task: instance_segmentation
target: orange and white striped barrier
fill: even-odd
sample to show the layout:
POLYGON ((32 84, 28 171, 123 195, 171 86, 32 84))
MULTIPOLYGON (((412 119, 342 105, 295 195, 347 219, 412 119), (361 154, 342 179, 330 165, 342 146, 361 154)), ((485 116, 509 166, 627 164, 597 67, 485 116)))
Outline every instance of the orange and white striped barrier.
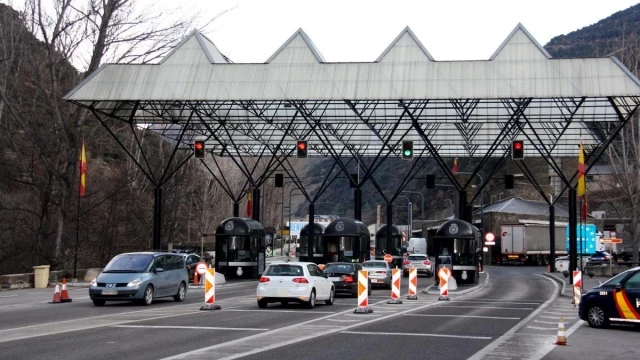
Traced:
POLYGON ((417 269, 413 267, 409 269, 409 284, 407 300, 416 300, 418 299, 417 294, 417 269))
POLYGON ((402 304, 403 302, 399 299, 400 297, 401 274, 401 270, 396 268, 392 270, 392 280, 391 299, 386 303, 391 304, 402 304))
POLYGON ((450 300, 448 296, 448 285, 449 279, 451 276, 451 271, 449 268, 443 267, 438 271, 438 275, 440 280, 439 287, 440 285, 440 295, 438 300, 450 300))
POLYGON ((200 310, 218 310, 222 308, 218 305, 215 305, 215 268, 208 268, 205 274, 205 305, 200 308, 200 310))
POLYGON ((559 322, 557 336, 557 340, 555 344, 556 345, 567 345, 566 333, 565 331, 564 322, 562 317, 560 317, 559 322))
POLYGON ((61 303, 60 287, 56 282, 55 290, 54 288, 54 293, 52 301, 48 303, 54 304, 57 303, 61 303))
POLYGON ((63 277, 62 282, 62 286, 60 296, 60 302, 72 302, 72 300, 70 297, 67 289, 66 278, 63 277))
POLYGON ((360 270, 358 273, 358 308, 353 313, 372 313, 373 311, 368 306, 368 271, 364 270, 360 270))
POLYGON ((573 271, 573 301, 574 307, 578 306, 580 302, 582 293, 582 280, 581 271, 573 271))

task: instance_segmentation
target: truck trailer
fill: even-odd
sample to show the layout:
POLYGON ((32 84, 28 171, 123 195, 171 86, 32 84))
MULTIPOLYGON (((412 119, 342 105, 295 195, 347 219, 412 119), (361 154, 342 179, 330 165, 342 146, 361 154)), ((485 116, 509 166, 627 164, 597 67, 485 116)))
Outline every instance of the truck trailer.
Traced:
MULTIPOLYGON (((528 265, 549 265, 550 243, 549 224, 526 224, 508 225, 502 225, 498 240, 500 244, 501 260, 501 264, 528 265)), ((555 256, 561 256, 567 255, 566 242, 566 224, 562 223, 555 226, 555 256)))

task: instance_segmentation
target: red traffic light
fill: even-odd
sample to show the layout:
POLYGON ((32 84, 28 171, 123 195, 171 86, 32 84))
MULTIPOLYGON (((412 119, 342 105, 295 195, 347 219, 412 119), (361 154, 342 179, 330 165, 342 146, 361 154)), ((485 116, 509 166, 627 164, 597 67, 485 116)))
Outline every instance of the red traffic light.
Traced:
POLYGON ((514 142, 514 149, 517 150, 521 150, 523 145, 521 142, 514 142))
POLYGON ((305 140, 298 140, 296 143, 296 150, 297 158, 307 158, 308 155, 307 150, 307 141, 305 140))
POLYGON ((299 150, 305 150, 307 145, 306 144, 305 142, 301 141, 300 140, 297 144, 298 151, 299 150))
POLYGON ((196 150, 200 150, 204 149, 204 143, 198 141, 196 142, 195 143, 195 148, 196 150))
POLYGON ((516 160, 520 160, 524 159, 524 144, 523 140, 513 140, 512 142, 511 155, 512 159, 516 160))

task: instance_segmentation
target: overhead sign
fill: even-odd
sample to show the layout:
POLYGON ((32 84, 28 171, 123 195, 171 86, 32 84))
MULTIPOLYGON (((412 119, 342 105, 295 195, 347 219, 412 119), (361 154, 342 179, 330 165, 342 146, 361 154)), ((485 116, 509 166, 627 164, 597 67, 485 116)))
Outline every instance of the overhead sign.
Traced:
POLYGON ((600 240, 602 244, 603 243, 620 244, 622 243, 622 239, 618 238, 604 238, 600 240))
MULTIPOLYGON (((576 226, 577 240, 577 252, 584 254, 593 254, 596 250, 596 237, 597 233, 596 229, 596 225, 592 224, 582 224, 576 226)), ((570 250, 569 241, 569 228, 567 225, 566 230, 566 248, 568 252, 570 250)))

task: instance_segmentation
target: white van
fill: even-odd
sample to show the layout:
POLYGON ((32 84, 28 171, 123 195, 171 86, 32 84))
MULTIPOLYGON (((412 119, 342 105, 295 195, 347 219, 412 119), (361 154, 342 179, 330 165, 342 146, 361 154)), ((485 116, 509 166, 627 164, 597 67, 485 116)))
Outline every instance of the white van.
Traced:
POLYGON ((407 252, 410 254, 427 254, 427 245, 426 238, 410 238, 407 247, 407 252))

